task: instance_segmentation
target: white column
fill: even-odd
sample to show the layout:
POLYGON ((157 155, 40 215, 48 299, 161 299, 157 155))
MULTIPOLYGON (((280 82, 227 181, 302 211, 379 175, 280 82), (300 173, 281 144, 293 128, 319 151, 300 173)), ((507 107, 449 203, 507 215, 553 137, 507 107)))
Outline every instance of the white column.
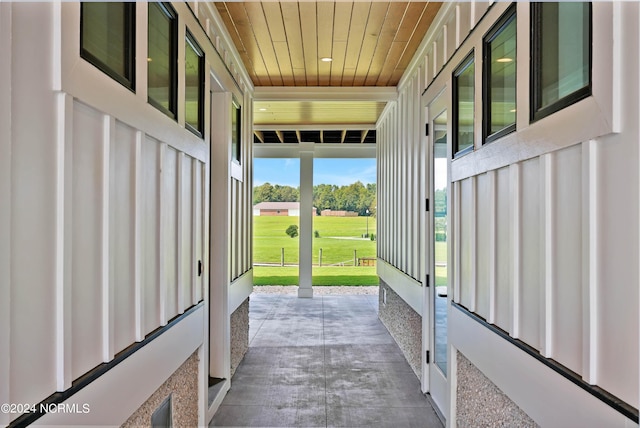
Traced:
POLYGON ((313 203, 313 177, 314 143, 300 143, 300 215, 299 250, 299 282, 298 297, 305 298, 313 298, 312 281, 312 255, 313 233, 313 217, 312 213, 313 203))

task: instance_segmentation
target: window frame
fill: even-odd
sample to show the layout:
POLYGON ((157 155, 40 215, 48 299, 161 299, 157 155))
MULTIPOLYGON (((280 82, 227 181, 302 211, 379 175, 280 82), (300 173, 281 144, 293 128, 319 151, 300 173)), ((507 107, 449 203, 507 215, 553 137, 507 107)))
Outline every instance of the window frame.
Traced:
POLYGON ((234 142, 232 138, 232 162, 233 162, 241 166, 242 162, 242 106, 237 102, 235 98, 232 98, 232 133, 233 131, 233 120, 235 115, 235 130, 237 138, 237 142, 234 142), (235 151, 234 150, 234 143, 235 143, 235 151))
POLYGON ((542 5, 546 2, 532 2, 530 6, 530 21, 531 35, 530 54, 531 58, 530 65, 530 122, 532 123, 559 111, 593 95, 593 6, 592 2, 586 2, 588 5, 588 20, 589 26, 588 37, 589 57, 588 61, 589 81, 587 85, 561 98, 549 105, 541 108, 541 79, 542 71, 541 62, 542 58, 541 37, 541 11, 542 5))
POLYGON ((101 60, 85 48, 84 43, 84 18, 86 2, 80 2, 80 57, 93 65, 107 75, 128 89, 135 93, 135 74, 136 69, 135 65, 136 49, 136 2, 121 2, 125 9, 125 25, 124 38, 126 42, 124 51, 125 69, 125 75, 123 76, 106 63, 101 60))
MULTIPOLYGON (((186 115, 186 107, 187 99, 185 90, 184 102, 185 106, 184 120, 185 128, 189 130, 200 137, 204 137, 204 103, 205 81, 205 75, 204 64, 205 56, 204 51, 197 42, 195 38, 187 27, 185 34, 185 69, 186 67, 186 50, 188 44, 192 48, 199 58, 198 61, 198 80, 199 84, 198 89, 198 128, 187 122, 186 115)), ((186 69, 185 71, 184 77, 185 81, 185 89, 186 87, 186 69)))
POLYGON ((485 35, 482 42, 483 50, 483 68, 482 91, 483 116, 482 121, 483 144, 488 144, 505 136, 516 131, 517 116, 513 123, 493 133, 490 133, 491 129, 491 50, 491 43, 504 31, 507 26, 513 22, 516 24, 516 32, 515 36, 516 42, 516 53, 515 57, 516 67, 515 89, 516 93, 516 104, 517 102, 517 89, 518 85, 517 66, 518 57, 517 40, 517 14, 516 5, 514 2, 502 15, 485 35))
POLYGON ((460 63, 454 70, 452 74, 452 127, 453 131, 451 136, 452 140, 452 158, 456 159, 474 151, 475 145, 475 95, 476 91, 475 78, 475 68, 474 71, 474 86, 473 91, 474 107, 473 136, 474 136, 472 144, 468 147, 462 150, 458 150, 459 140, 458 142, 459 126, 459 95, 458 84, 457 84, 459 76, 473 63, 475 67, 475 51, 473 48, 470 53, 466 55, 460 63))
MULTIPOLYGON (((149 95, 149 84, 147 80, 147 102, 157 109, 173 119, 177 119, 178 113, 178 66, 177 62, 178 58, 178 16, 174 8, 169 4, 165 2, 149 2, 148 9, 154 5, 160 8, 163 13, 171 20, 171 43, 169 55, 169 71, 171 76, 170 87, 170 91, 169 108, 167 109, 149 95)), ((149 39, 149 30, 150 26, 148 26, 147 33, 147 44, 149 39)), ((149 14, 146 20, 149 21, 149 14)), ((148 67, 147 69, 147 77, 148 75, 148 67)))

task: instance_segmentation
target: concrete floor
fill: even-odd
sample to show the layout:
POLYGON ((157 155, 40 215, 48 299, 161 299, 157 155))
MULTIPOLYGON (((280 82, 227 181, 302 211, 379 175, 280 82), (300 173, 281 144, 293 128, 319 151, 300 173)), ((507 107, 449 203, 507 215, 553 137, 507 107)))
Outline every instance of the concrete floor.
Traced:
POLYGON ((336 296, 317 296, 312 299, 300 299, 294 296, 263 294, 252 294, 250 301, 250 348, 232 380, 232 386, 210 426, 259 427, 426 427, 443 427, 426 398, 421 392, 419 382, 397 346, 377 316, 378 297, 346 295, 336 296))

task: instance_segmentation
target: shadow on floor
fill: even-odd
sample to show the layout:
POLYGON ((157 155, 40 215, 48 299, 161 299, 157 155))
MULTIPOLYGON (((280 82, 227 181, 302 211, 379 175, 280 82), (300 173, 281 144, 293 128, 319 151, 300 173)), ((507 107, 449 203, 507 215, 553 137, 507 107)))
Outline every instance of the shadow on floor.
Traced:
POLYGON ((420 392, 420 384, 398 347, 377 317, 378 296, 318 296, 312 299, 300 299, 294 296, 266 294, 252 294, 250 300, 250 347, 232 379, 231 388, 209 426, 247 427, 443 427, 425 396, 420 392))

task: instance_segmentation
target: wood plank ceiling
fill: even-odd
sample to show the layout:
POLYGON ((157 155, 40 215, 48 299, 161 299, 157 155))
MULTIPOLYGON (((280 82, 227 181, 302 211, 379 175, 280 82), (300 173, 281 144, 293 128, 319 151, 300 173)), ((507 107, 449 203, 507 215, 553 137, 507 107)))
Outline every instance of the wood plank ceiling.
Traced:
MULTIPOLYGON (((284 87, 351 87, 396 86, 410 62, 442 4, 437 2, 359 1, 335 1, 317 2, 301 1, 215 2, 216 7, 255 86, 284 87)), ((327 104, 282 104, 270 101, 267 106, 257 101, 255 111, 256 119, 274 125, 283 125, 291 122, 307 124, 345 122, 344 109, 334 109, 332 117, 327 111, 327 104), (292 115, 291 108, 305 107, 292 115)), ((375 123, 385 103, 373 102, 366 109, 369 115, 365 122, 375 123)), ((352 119, 353 122, 364 123, 361 117, 352 119)))

